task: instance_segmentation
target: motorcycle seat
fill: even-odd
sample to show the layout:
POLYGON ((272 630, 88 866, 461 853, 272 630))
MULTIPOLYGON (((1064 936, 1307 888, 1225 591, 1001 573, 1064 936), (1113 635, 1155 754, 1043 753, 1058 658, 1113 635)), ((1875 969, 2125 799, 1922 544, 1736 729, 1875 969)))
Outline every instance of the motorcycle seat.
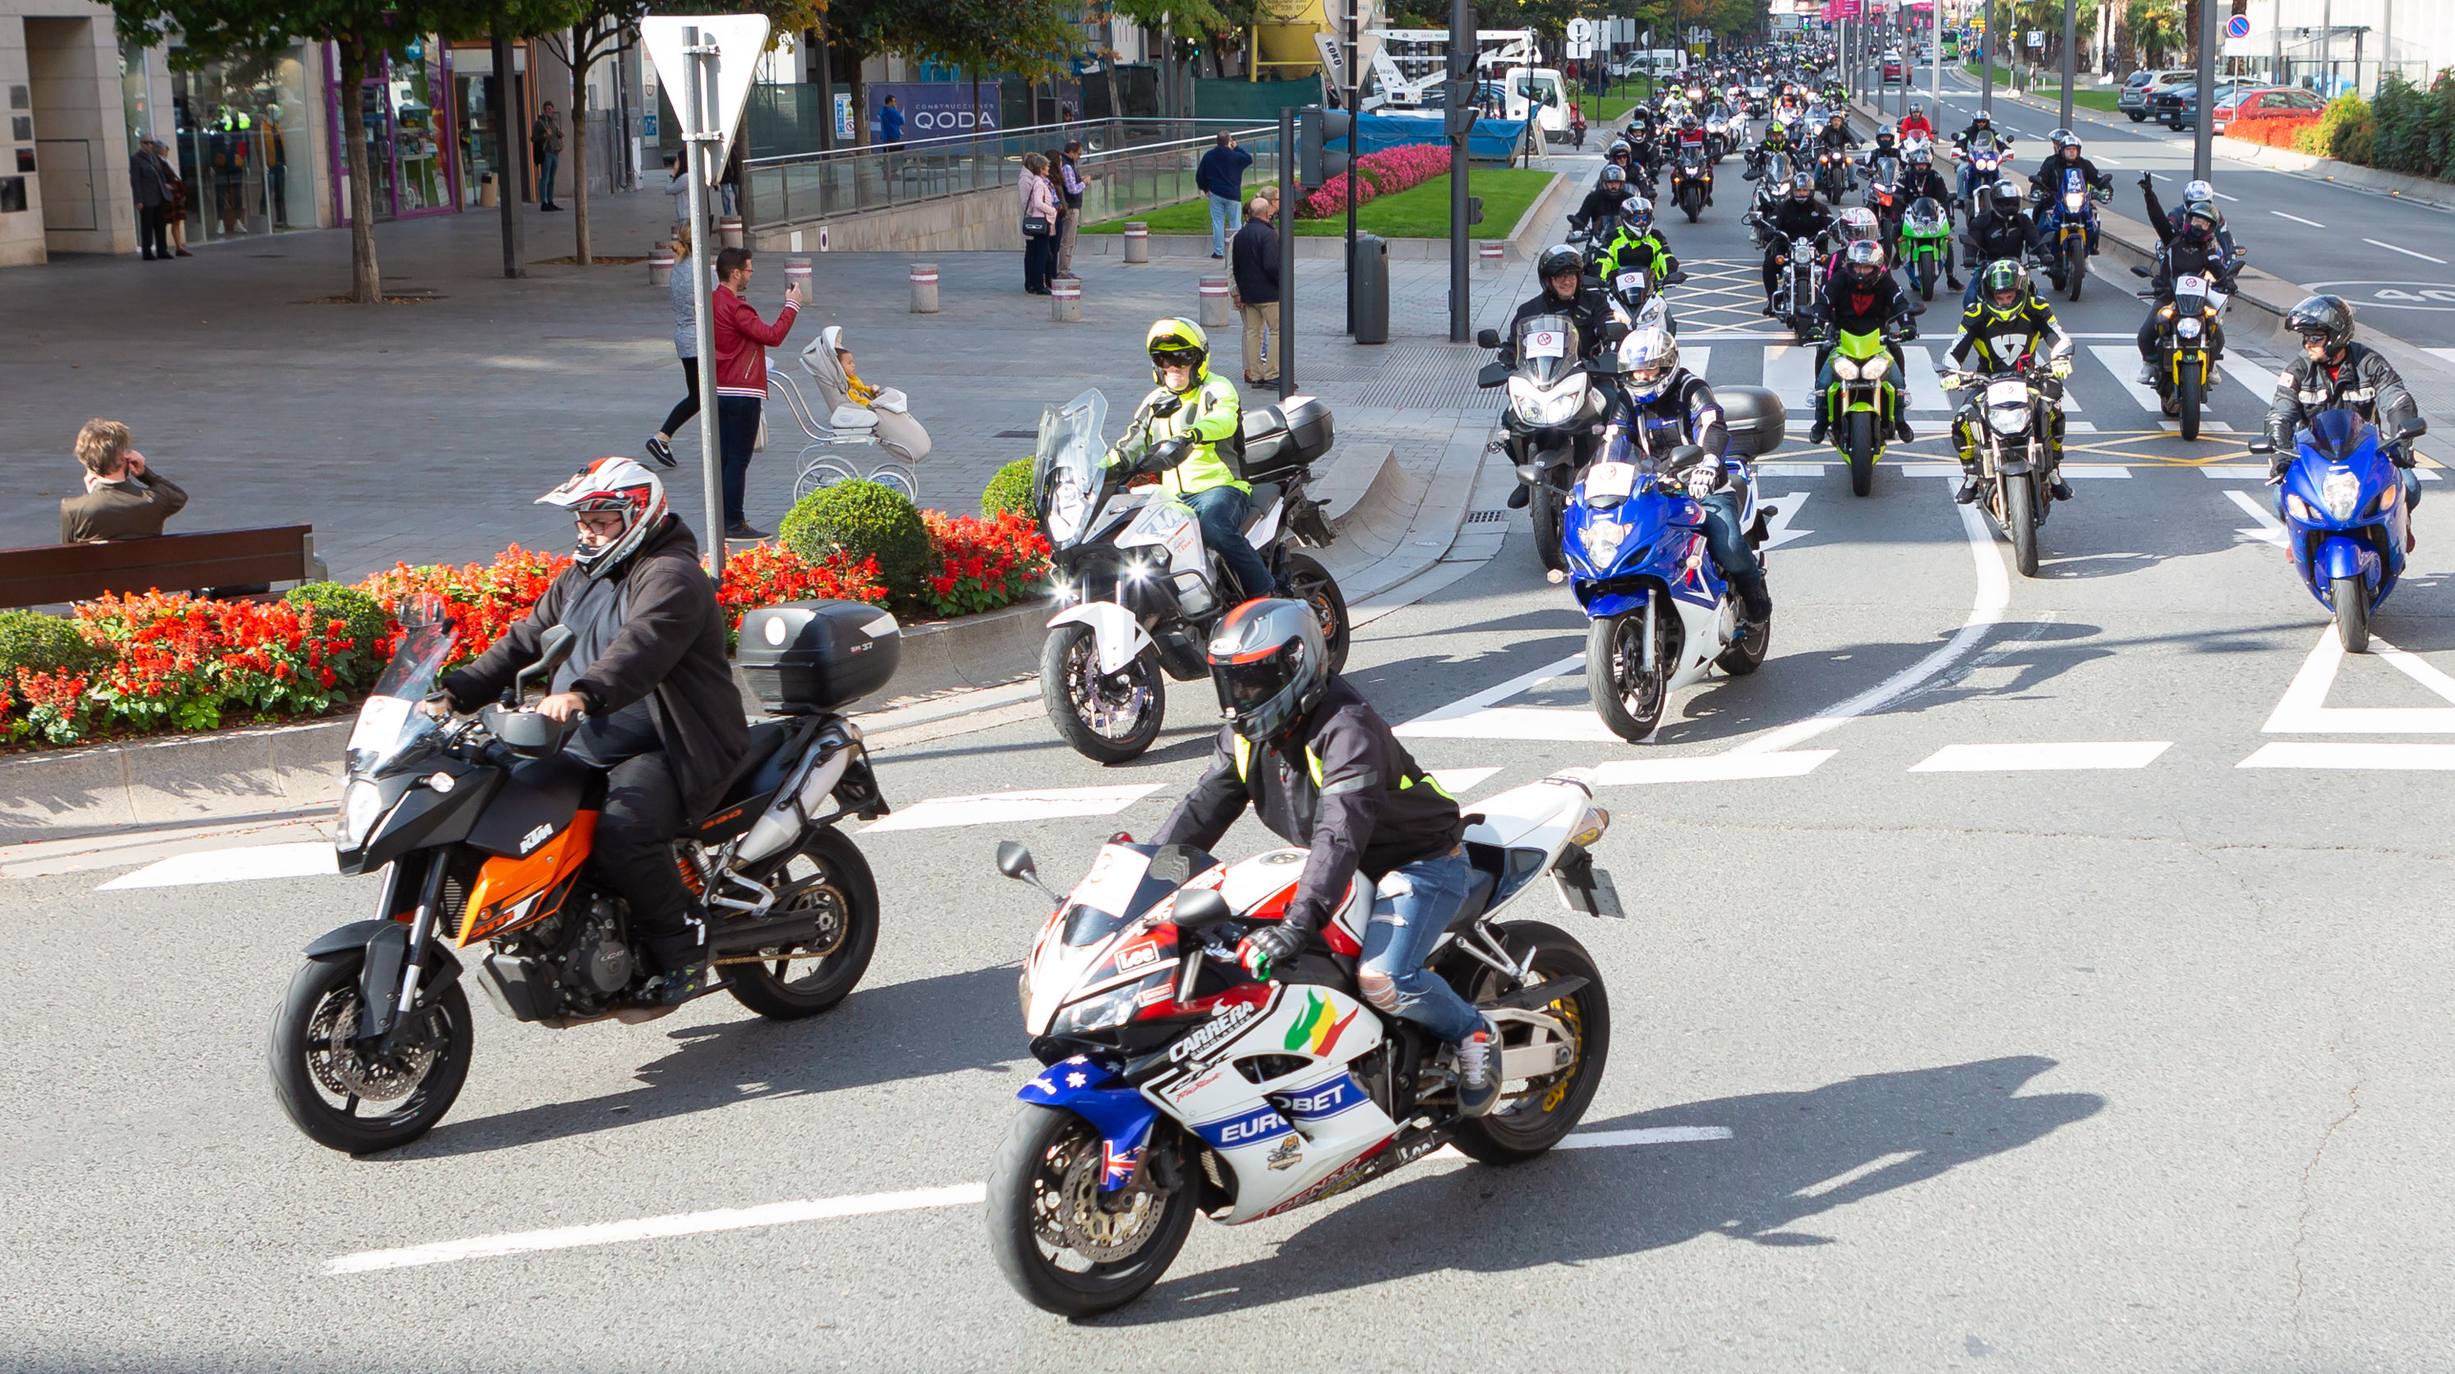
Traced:
POLYGON ((1447 927, 1452 931, 1460 929, 1487 911, 1497 890, 1505 853, 1499 847, 1471 841, 1464 842, 1471 868, 1464 900, 1447 927))
POLYGON ((747 802, 772 794, 781 783, 793 757, 786 747, 801 721, 791 718, 777 718, 751 725, 744 757, 720 793, 720 800, 694 828, 705 829, 713 817, 725 817, 727 812, 747 802))
POLYGON ((1257 482, 1252 484, 1252 490, 1248 499, 1248 529, 1261 520, 1273 504, 1279 501, 1284 493, 1282 484, 1271 482, 1257 482))

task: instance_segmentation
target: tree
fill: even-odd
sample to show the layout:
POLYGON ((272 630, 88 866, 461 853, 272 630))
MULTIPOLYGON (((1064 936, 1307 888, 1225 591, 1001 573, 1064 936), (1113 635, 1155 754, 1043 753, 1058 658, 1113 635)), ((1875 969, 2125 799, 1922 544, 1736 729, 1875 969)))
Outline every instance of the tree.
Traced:
POLYGON ((374 231, 373 176, 360 101, 355 96, 378 57, 400 52, 429 32, 449 38, 475 36, 502 6, 485 0, 112 0, 116 25, 123 39, 150 48, 179 33, 190 61, 206 61, 281 48, 302 40, 335 44, 342 85, 343 138, 350 191, 349 217, 352 234, 351 301, 370 304, 382 300, 374 231))
POLYGON ((2144 66, 2160 66, 2166 54, 2180 51, 2185 41, 2183 8, 2179 0, 2130 0, 2122 20, 2124 36, 2140 53, 2144 66))

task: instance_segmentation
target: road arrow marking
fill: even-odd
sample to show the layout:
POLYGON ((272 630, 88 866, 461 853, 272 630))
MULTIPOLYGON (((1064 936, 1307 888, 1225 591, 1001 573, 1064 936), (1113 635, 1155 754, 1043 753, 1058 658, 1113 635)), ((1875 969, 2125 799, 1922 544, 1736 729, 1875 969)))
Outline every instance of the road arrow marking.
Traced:
POLYGON ((103 884, 95 890, 103 891, 334 875, 338 872, 334 847, 328 840, 209 850, 168 857, 103 884))
POLYGON ((1764 552, 1794 541, 1815 534, 1813 530, 1795 527, 1794 522, 1809 496, 1807 492, 1796 492, 1772 498, 1775 514, 1769 523, 1767 540, 1761 547, 1764 552))
POLYGON ((2228 490, 2224 494, 2255 521, 2255 528, 2235 529, 2235 534, 2241 539, 2263 541, 2280 548, 2287 545, 2287 534, 2281 522, 2248 493, 2238 490, 2228 490))
POLYGON ((1912 773, 2144 769, 2171 746, 2171 742, 2140 741, 2132 742, 2047 742, 1949 745, 1911 767, 1912 773))
POLYGON ((2236 766, 2240 768, 2347 770, 2455 770, 2455 745, 2429 744, 2281 741, 2264 744, 2236 766))
POLYGON ((2381 660, 2449 704, 2437 707, 2376 708, 2333 708, 2324 703, 2347 658, 2332 625, 2321 629, 2317 642, 2262 729, 2264 733, 2313 734, 2455 734, 2455 680, 2415 655, 2404 652, 2372 634, 2372 657, 2381 660))

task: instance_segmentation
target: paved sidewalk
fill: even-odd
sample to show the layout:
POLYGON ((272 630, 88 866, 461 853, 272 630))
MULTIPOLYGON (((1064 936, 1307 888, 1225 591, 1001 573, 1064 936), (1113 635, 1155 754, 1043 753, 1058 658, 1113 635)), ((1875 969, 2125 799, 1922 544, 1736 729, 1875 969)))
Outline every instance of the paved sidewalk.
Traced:
MULTIPOLYGON (((377 238, 388 291, 434 293, 419 303, 365 309, 322 303, 346 288, 348 239, 338 230, 216 245, 169 265, 93 256, 0 274, 0 430, 10 448, 0 475, 0 547, 53 542, 58 498, 77 489, 72 435, 93 414, 126 419, 147 457, 193 495, 174 531, 308 521, 336 576, 353 577, 397 561, 481 558, 514 541, 556 546, 565 531, 528 502, 589 457, 635 452, 682 390, 665 291, 650 284, 646 265, 543 265, 570 250, 568 217, 529 213, 529 278, 501 279, 497 218, 477 213, 381 227, 377 238)), ((942 314, 910 315, 904 254, 829 254, 819 257, 814 307, 773 362, 797 375, 796 353, 825 323, 845 324, 866 378, 906 390, 936 445, 921 474, 925 503, 967 511, 999 464, 1026 453, 1042 406, 1099 385, 1119 408, 1149 385, 1141 338, 1155 315, 1197 312, 1196 278, 1220 267, 1203 259, 1130 267, 1107 257, 1082 260, 1085 322, 1054 324, 1047 300, 1020 292, 1020 253, 940 254, 942 314)), ((1342 457, 1385 446, 1419 489, 1460 508, 1498 407, 1472 384, 1481 351, 1445 341, 1447 264, 1393 261, 1392 343, 1363 349, 1340 337, 1342 279, 1331 262, 1300 265, 1299 377, 1335 409, 1342 457)), ((749 518, 770 530, 789 506, 800 436, 781 403, 770 403, 771 446, 753 468, 749 518)), ((596 241, 607 251, 641 254, 666 224, 663 195, 639 192, 595 204, 596 241)), ((1530 267, 1515 265, 1473 278, 1477 324, 1497 324, 1529 289, 1530 267)), ((695 524, 703 502, 687 456, 676 503, 695 524)), ((784 274, 770 254, 754 294, 771 311, 784 274)), ((1239 370, 1239 330, 1231 324, 1214 341, 1226 372, 1239 370)), ((698 429, 688 425, 676 448, 695 456, 698 429)))

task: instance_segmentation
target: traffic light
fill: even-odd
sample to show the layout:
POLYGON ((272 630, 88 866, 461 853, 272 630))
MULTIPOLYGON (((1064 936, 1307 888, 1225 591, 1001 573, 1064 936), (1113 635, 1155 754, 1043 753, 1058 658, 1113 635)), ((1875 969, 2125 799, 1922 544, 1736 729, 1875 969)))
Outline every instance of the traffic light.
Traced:
POLYGON ((1469 136, 1478 115, 1481 91, 1479 81, 1471 77, 1451 77, 1445 82, 1444 131, 1451 138, 1469 136))
POLYGON ((1469 196, 1467 202, 1467 223, 1470 227, 1481 224, 1484 218, 1484 202, 1481 196, 1469 196))
POLYGON ((1348 170, 1353 139, 1353 116, 1350 112, 1326 110, 1318 106, 1307 106, 1299 112, 1298 155, 1298 180, 1305 186, 1318 187, 1348 170), (1332 148, 1334 142, 1345 146, 1332 148))

